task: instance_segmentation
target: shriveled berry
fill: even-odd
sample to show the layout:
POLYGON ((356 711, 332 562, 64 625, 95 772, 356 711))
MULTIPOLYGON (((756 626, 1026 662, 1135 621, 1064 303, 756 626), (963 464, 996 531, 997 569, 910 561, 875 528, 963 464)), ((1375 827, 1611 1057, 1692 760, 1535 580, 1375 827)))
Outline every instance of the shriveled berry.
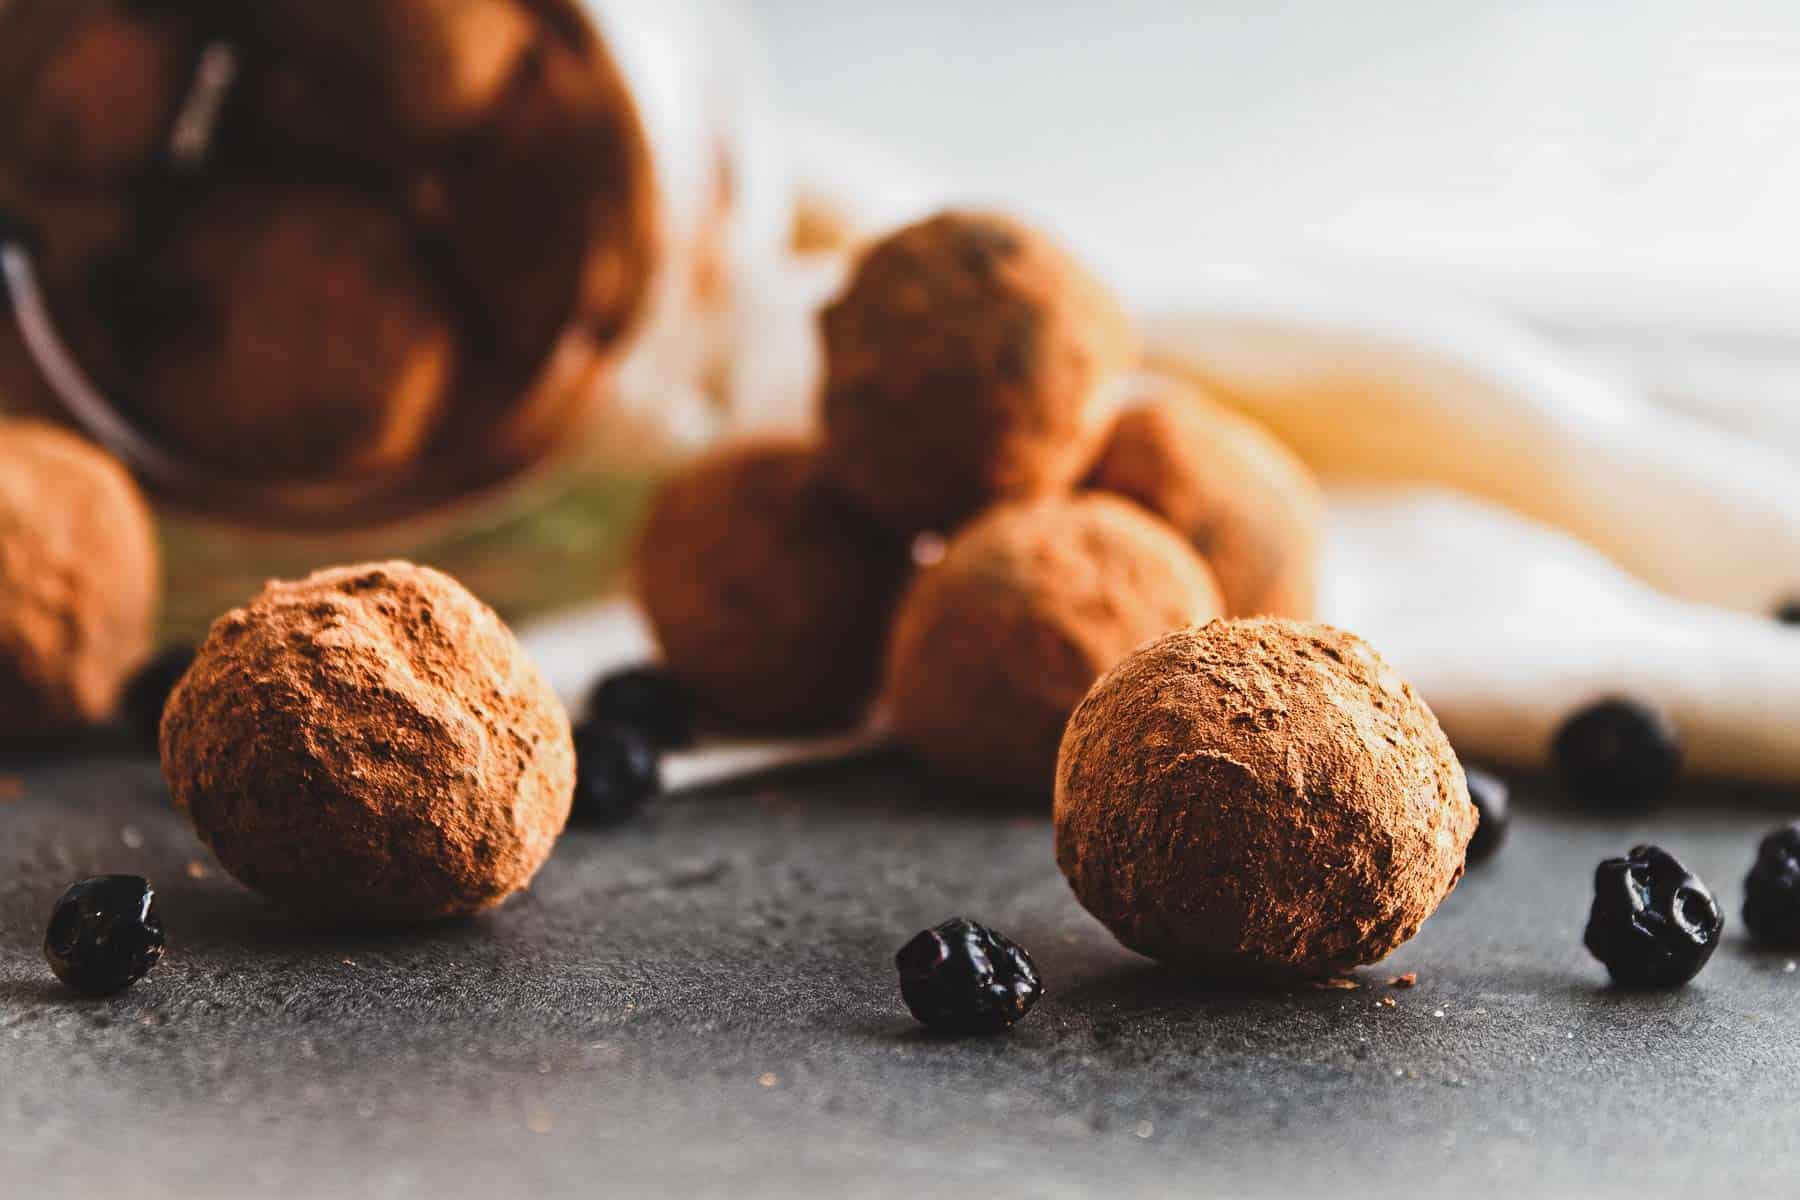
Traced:
POLYGON ((1745 880, 1744 922, 1754 935, 1765 942, 1788 947, 1800 946, 1800 823, 1795 823, 1767 835, 1761 842, 1757 859, 1745 880))
POLYGON ((1626 857, 1604 860, 1596 870, 1595 897, 1583 943, 1605 965, 1616 985, 1635 988, 1669 988, 1687 983, 1706 965, 1721 939, 1724 922, 1720 906, 1705 884, 1670 854, 1654 846, 1637 846, 1626 857))
POLYGON ((1466 769, 1466 776, 1469 795, 1479 813, 1479 823, 1466 851, 1465 861, 1469 866, 1481 863, 1492 857, 1505 839, 1510 825, 1510 789, 1503 780, 1480 770, 1466 769))
POLYGON ((917 935, 896 954, 903 999, 915 1018, 935 1032, 959 1034, 992 1034, 1008 1029, 1026 1015, 1043 994, 1043 983, 1028 953, 1010 939, 969 920, 958 917, 917 935))
POLYGON ((624 824, 639 814, 651 799, 663 791, 660 753, 646 736, 633 727, 591 720, 575 730, 577 773, 572 819, 605 827, 624 824))
POLYGON ((165 947, 164 929, 154 907, 154 892, 147 880, 138 876, 116 875, 89 878, 70 887, 55 904, 46 935, 44 952, 51 969, 68 987, 97 998, 121 991, 143 978, 161 958, 165 947))
POLYGON ((681 749, 693 744, 697 719, 697 700, 694 694, 671 673, 662 668, 647 666, 622 671, 603 678, 594 688, 589 696, 588 717, 593 720, 629 726, 636 729, 662 749, 681 749))
POLYGON ((178 644, 167 647, 141 668, 128 683, 122 702, 122 716, 138 743, 153 752, 158 745, 162 717, 168 698, 195 660, 196 650, 192 645, 178 644))
POLYGON ((1666 716, 1655 708, 1630 700, 1617 698, 1600 701, 1569 718, 1555 736, 1551 756, 1561 780, 1574 797, 1595 808, 1614 811, 1640 811, 1658 806, 1667 799, 1681 776, 1684 757, 1678 734, 1666 716))

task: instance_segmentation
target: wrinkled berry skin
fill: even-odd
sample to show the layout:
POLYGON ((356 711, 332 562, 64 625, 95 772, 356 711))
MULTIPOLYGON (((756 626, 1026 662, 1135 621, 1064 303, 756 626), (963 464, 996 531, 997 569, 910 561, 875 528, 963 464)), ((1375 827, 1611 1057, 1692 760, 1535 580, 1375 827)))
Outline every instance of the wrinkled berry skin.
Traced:
POLYGON ((1550 757, 1567 790, 1581 802, 1600 810, 1628 812, 1652 809, 1666 801, 1682 775, 1684 752, 1674 727, 1660 711, 1629 699, 1603 700, 1568 718, 1555 737, 1550 757))
POLYGON ((1785 947, 1800 947, 1800 822, 1771 833, 1762 840, 1757 859, 1746 879, 1743 915, 1746 926, 1759 940, 1785 947))
POLYGON ((191 645, 173 645, 160 652, 134 675, 128 684, 123 697, 121 711, 126 724, 139 744, 154 753, 158 747, 161 721, 168 698, 195 660, 197 650, 191 645))
POLYGON ((572 821, 610 827, 624 824, 635 818, 662 789, 661 757, 657 747, 634 727, 590 720, 575 730, 577 772, 572 821))
POLYGON ((694 743, 698 704, 694 694, 668 671, 654 667, 638 667, 613 674, 600 680, 589 695, 588 719, 633 727, 661 749, 668 750, 686 748, 694 743))
POLYGON ((1007 937, 959 917, 916 936, 896 954, 903 999, 914 1016, 932 1031, 950 1034, 992 1034, 1002 1032, 1023 1018, 1043 995, 1043 983, 1028 953, 1007 937))
POLYGON ((136 876, 115 875, 89 878, 70 887, 55 904, 44 944, 45 957, 57 977, 72 989, 94 998, 121 992, 143 978, 160 960, 166 947, 163 928, 154 906, 154 891, 146 879, 136 876))
POLYGON ((1689 982, 1707 964, 1721 939, 1724 921, 1720 906, 1704 883, 1670 854, 1654 846, 1638 846, 1625 858, 1604 860, 1596 870, 1594 902, 1583 942, 1591 953, 1606 966, 1616 986, 1632 988, 1674 988, 1689 982))
POLYGON ((1468 792, 1479 813, 1479 823, 1467 847, 1465 862, 1471 866, 1484 862, 1493 856, 1504 841, 1510 826, 1510 789, 1504 781, 1481 770, 1465 769, 1468 792))

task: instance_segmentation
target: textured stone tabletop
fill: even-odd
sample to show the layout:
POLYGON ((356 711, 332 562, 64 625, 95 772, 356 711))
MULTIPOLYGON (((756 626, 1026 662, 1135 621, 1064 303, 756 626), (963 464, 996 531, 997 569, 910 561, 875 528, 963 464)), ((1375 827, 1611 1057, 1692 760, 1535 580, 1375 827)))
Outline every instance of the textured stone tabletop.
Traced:
POLYGON ((1787 1191, 1800 1169, 1800 976, 1787 956, 1754 950, 1735 925, 1743 877, 1759 834, 1800 802, 1704 792, 1662 818, 1617 823, 1560 816, 1529 801, 1499 859, 1469 877, 1417 940, 1348 990, 1223 995, 1185 984, 1120 949, 1074 905, 1053 865, 1047 820, 961 810, 897 761, 878 761, 676 799, 633 830, 570 833, 533 891, 485 920, 377 936, 295 928, 221 876, 165 801, 153 764, 90 751, 62 759, 0 765, 0 1194, 24 1197, 497 1196, 1286 1194, 1603 1195, 1787 1191), (1596 860, 1650 835, 1691 862, 1731 909, 1727 941, 1697 985, 1673 994, 1617 995, 1578 945, 1596 860), (1025 1025, 997 1040, 940 1040, 918 1032, 899 1003, 890 955, 910 933, 957 913, 994 923, 1032 948, 1052 990, 1025 1025), (37 949, 50 905, 66 882, 101 870, 146 873, 156 882, 172 949, 149 982, 106 1002, 71 999, 48 974, 37 949), (1417 972, 1416 989, 1389 987, 1399 972, 1417 972))

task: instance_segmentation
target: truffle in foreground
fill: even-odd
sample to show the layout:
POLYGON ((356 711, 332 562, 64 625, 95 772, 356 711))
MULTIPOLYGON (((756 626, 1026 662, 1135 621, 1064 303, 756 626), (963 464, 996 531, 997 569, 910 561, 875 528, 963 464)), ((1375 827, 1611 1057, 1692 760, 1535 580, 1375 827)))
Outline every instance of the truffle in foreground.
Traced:
POLYGON ((1110 420, 1114 389, 1138 361, 1138 338, 1118 299, 1051 240, 1017 222, 997 215, 951 212, 897 232, 868 251, 847 290, 822 317, 827 373, 823 410, 827 466, 835 482, 898 532, 948 531, 975 512, 999 500, 1028 498, 1070 487, 1091 467, 1110 420))
POLYGON ((726 447, 685 468, 661 488, 638 539, 634 566, 638 593, 671 672, 698 695, 709 711, 738 726, 781 733, 852 727, 863 715, 874 689, 889 613, 909 565, 907 546, 844 502, 823 483, 816 454, 803 442, 774 439, 726 447))
POLYGON ((1707 886, 1674 857, 1656 846, 1636 846, 1626 857, 1604 860, 1596 870, 1594 900, 1584 938, 1585 947, 1606 967, 1614 983, 1621 987, 1650 989, 1680 987, 1693 979, 1706 965, 1719 944, 1724 925, 1722 911, 1707 886))
POLYGON ((1004 1032, 1023 1018, 1043 995, 1042 981, 1029 954, 1009 938, 965 918, 956 918, 917 935, 896 954, 903 998, 913 1016, 935 1033, 980 1035, 1004 1032))
POLYGON ((897 734, 942 773, 1042 803, 1053 785, 1058 746, 1070 715, 1097 678, 1139 645, 1170 630, 1218 616, 1222 608, 1218 588, 1204 561, 1174 531, 1126 500, 1092 494, 996 508, 952 539, 940 564, 922 572, 900 605, 889 650, 886 701, 897 734))
POLYGON ((1366 642, 1330 627, 1272 620, 1214 623, 1169 634, 1127 658, 1096 685, 1070 721, 1058 768, 1054 824, 1058 861, 1079 901, 1127 947, 1171 965, 1224 980, 1333 975, 1382 959, 1414 935, 1460 878, 1476 818, 1461 768, 1431 711, 1366 642))
POLYGON ((148 653, 159 598, 160 570, 155 531, 148 507, 128 473, 107 454, 70 433, 43 424, 0 421, 0 742, 64 734, 111 718, 127 678, 148 653))
POLYGON ((154 905, 155 893, 147 880, 138 876, 116 875, 88 878, 70 887, 56 902, 45 937, 44 954, 52 970, 63 983, 87 996, 102 997, 125 990, 145 977, 161 959, 165 948, 164 930, 154 905))
POLYGON ((173 797, 227 870, 241 882, 302 915, 361 921, 415 921, 479 913, 527 886, 549 855, 569 816, 576 766, 569 722, 554 694, 497 616, 446 575, 407 562, 325 570, 297 583, 271 583, 253 603, 216 621, 193 666, 169 700, 161 731, 162 764, 173 797))

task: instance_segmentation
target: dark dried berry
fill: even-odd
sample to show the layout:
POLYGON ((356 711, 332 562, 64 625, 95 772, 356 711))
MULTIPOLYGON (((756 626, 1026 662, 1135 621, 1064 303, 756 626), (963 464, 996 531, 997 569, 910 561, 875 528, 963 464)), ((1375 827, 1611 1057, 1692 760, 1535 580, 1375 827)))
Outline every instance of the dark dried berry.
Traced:
POLYGON ((896 954, 904 1003, 919 1021, 936 1032, 959 1034, 990 1034, 1004 1031, 1023 1018, 1043 995, 1043 984, 1028 953, 1007 937, 959 917, 916 936, 896 954))
POLYGON ((1776 620, 1784 625, 1795 626, 1800 626, 1800 599, 1794 599, 1785 603, 1778 608, 1775 614, 1776 620))
POLYGON ((1757 859, 1746 879, 1743 915, 1746 926, 1758 939, 1786 947, 1800 946, 1800 822, 1768 834, 1761 842, 1757 859))
POLYGON ((164 931, 154 906, 154 892, 147 880, 136 876, 115 875, 89 878, 70 887, 56 903, 46 934, 44 955, 58 978, 77 991, 96 998, 122 991, 143 978, 161 958, 165 947, 164 931))
POLYGON ((1656 807, 1668 798, 1683 772, 1683 752, 1678 735, 1666 716, 1656 709, 1629 699, 1608 699, 1588 707, 1566 721, 1554 738, 1551 754, 1554 765, 1567 790, 1580 801, 1595 808, 1614 811, 1640 811, 1656 807))
POLYGON ((1606 860, 1596 869, 1594 902, 1583 942, 1591 953, 1605 965, 1617 986, 1640 988, 1664 988, 1684 985, 1706 965, 1721 939, 1724 922, 1721 908, 1705 884, 1670 854, 1654 846, 1638 846, 1626 857, 1606 860))
POLYGON ((645 736, 632 727, 591 720, 576 729, 577 778, 572 816, 574 820, 608 827, 624 824, 639 814, 649 801, 662 792, 660 751, 645 736))
POLYGON ((122 717, 140 745, 153 752, 158 748, 161 720, 169 696, 191 666, 197 654, 192 645, 173 645, 163 650, 137 672, 127 685, 122 702, 122 717))
POLYGON ((1469 769, 1465 771, 1469 794, 1479 814, 1479 823, 1466 851, 1466 864, 1475 865, 1491 858, 1505 839, 1510 825, 1510 793, 1508 785, 1498 778, 1480 770, 1469 769))
POLYGON ((640 667, 619 672, 602 679, 590 693, 588 708, 588 719, 633 727, 662 749, 681 749, 693 744, 697 719, 697 700, 693 693, 669 672, 658 667, 640 667))

